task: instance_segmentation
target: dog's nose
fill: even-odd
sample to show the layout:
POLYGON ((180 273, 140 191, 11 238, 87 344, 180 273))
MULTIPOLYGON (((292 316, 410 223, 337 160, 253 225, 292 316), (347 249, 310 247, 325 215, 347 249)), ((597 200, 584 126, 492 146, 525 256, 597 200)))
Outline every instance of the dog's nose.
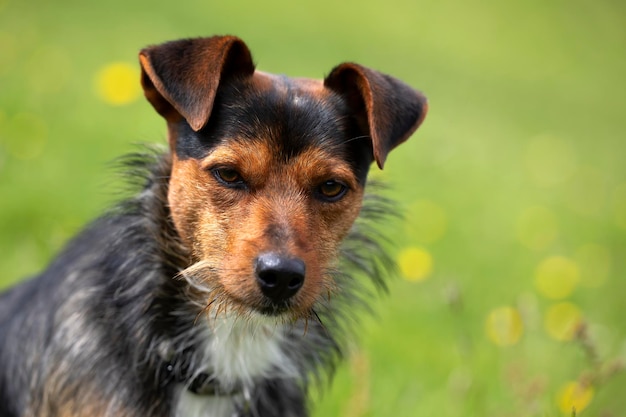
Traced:
POLYGON ((297 293, 304 283, 305 273, 305 263, 300 259, 285 256, 271 252, 260 255, 256 260, 255 268, 256 278, 263 294, 274 302, 279 303, 285 301, 297 293))

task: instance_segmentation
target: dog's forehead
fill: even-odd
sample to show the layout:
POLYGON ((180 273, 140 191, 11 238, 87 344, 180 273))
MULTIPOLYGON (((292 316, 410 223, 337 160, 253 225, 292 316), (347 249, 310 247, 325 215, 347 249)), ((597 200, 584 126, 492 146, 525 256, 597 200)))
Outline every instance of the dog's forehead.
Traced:
MULTIPOLYGON (((315 106, 319 110, 326 109, 331 110, 336 112, 342 110, 342 99, 325 87, 323 80, 310 78, 296 77, 290 77, 283 75, 278 75, 256 70, 252 79, 252 83, 259 91, 264 91, 276 100, 276 104, 297 108, 307 106, 315 106)), ((309 109, 309 113, 314 113, 313 109, 309 109)), ((317 117, 324 117, 322 114, 317 117)))
POLYGON ((289 76, 273 74, 261 71, 256 71, 249 81, 247 88, 242 89, 249 94, 247 104, 251 107, 251 111, 273 110, 277 116, 306 118, 317 119, 316 123, 332 122, 339 118, 344 117, 347 110, 342 98, 325 87, 322 79, 287 77, 289 76))
POLYGON ((348 109, 342 97, 325 88, 321 80, 297 78, 271 74, 259 71, 248 79, 231 81, 220 87, 212 114, 209 119, 209 129, 220 141, 237 140, 260 140, 272 142, 289 154, 296 153, 310 146, 336 147, 341 148, 351 134, 352 127, 348 109))
POLYGON ((274 91, 278 93, 282 93, 284 97, 288 97, 297 99, 304 96, 314 99, 324 100, 328 98, 331 94, 329 90, 325 88, 323 80, 319 79, 306 78, 302 77, 290 77, 283 75, 273 74, 256 70, 252 78, 252 82, 259 90, 274 91))

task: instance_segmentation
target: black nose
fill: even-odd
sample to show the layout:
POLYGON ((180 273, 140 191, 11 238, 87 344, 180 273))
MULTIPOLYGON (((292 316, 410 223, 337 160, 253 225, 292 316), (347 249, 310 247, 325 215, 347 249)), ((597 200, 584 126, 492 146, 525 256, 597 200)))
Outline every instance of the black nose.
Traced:
POLYGON ((304 283, 305 273, 305 264, 301 259, 288 257, 271 252, 260 255, 256 260, 255 271, 257 281, 263 294, 275 303, 280 303, 285 301, 297 293, 304 283))

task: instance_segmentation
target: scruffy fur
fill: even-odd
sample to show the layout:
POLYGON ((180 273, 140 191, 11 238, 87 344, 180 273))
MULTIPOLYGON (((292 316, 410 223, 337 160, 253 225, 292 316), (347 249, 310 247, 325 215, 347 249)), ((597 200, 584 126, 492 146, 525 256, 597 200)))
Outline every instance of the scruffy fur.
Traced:
POLYGON ((354 306, 362 302, 366 287, 358 282, 368 277, 375 287, 384 287, 384 271, 389 264, 374 227, 390 209, 385 200, 365 193, 367 172, 373 160, 382 168, 388 153, 412 134, 426 115, 425 97, 398 80, 350 62, 336 67, 323 81, 289 78, 256 71, 246 44, 233 36, 219 36, 170 42, 141 50, 142 82, 147 99, 168 123, 169 149, 148 151, 128 156, 124 162, 130 177, 141 183, 137 195, 121 203, 77 235, 42 274, 0 295, 0 417, 152 417, 308 416, 307 386, 331 370, 342 354, 354 306))

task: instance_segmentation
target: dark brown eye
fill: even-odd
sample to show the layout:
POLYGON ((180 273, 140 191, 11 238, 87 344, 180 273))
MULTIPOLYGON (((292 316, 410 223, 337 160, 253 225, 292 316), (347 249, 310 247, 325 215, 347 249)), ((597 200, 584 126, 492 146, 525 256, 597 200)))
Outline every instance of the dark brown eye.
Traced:
POLYGON ((323 200, 330 202, 334 202, 340 200, 346 193, 348 189, 346 185, 339 181, 333 180, 328 180, 318 186, 317 191, 318 196, 323 200))
POLYGON ((216 179, 221 183, 226 186, 238 188, 245 186, 245 183, 242 177, 236 170, 229 168, 215 168, 211 170, 211 171, 216 179))

